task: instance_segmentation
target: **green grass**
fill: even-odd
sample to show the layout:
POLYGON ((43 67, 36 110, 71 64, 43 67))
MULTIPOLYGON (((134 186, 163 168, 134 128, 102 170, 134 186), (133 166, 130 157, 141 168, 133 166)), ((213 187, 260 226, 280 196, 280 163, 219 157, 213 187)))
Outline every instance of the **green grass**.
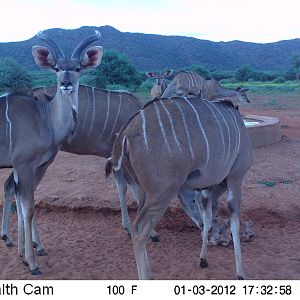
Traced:
POLYGON ((275 92, 285 93, 283 92, 292 93, 290 92, 300 93, 300 81, 287 81, 283 83, 266 82, 248 81, 246 82, 230 82, 222 83, 223 86, 227 88, 234 88, 234 89, 240 86, 244 88, 248 88, 251 92, 258 94, 271 94, 275 92))
MULTIPOLYGON (((272 109, 290 109, 299 108, 300 100, 300 81, 287 81, 283 83, 267 82, 261 82, 250 80, 246 82, 237 82, 233 79, 227 79, 220 82, 226 88, 235 89, 238 87, 248 88, 250 92, 247 92, 251 102, 250 104, 241 104, 241 107, 249 108, 272 109)), ((108 89, 127 89, 137 97, 144 103, 145 103, 151 99, 150 91, 152 87, 153 83, 146 79, 139 87, 134 86, 127 88, 119 85, 109 86, 108 89)), ((33 79, 33 87, 37 87, 56 84, 56 80, 55 75, 50 72, 45 71, 39 72, 32 72, 31 75, 33 79)), ((86 84, 85 80, 86 78, 85 73, 81 78, 81 82, 86 84)))

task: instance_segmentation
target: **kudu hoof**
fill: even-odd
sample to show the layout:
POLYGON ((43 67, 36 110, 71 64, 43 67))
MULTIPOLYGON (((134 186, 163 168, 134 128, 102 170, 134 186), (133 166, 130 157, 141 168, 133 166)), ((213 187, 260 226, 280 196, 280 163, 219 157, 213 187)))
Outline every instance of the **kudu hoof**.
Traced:
POLYGON ((13 247, 13 245, 12 241, 9 240, 7 236, 8 235, 4 235, 2 236, 1 237, 1 238, 5 243, 6 246, 10 248, 11 247, 13 247))
POLYGON ((4 241, 6 246, 10 248, 11 247, 13 247, 13 245, 12 241, 8 239, 7 235, 3 235, 2 237, 1 235, 1 239, 4 241))
POLYGON ((37 250, 37 255, 40 256, 46 256, 49 254, 43 249, 38 251, 37 250))
POLYGON ((200 262, 200 267, 203 268, 207 268, 208 267, 208 263, 206 259, 201 259, 200 262))
POLYGON ((151 238, 152 242, 159 242, 160 240, 159 236, 157 236, 151 237, 150 235, 150 240, 151 238))
POLYGON ((22 259, 22 261, 23 265, 28 266, 30 265, 27 263, 28 262, 22 259))
POLYGON ((239 279, 237 280, 244 280, 245 278, 241 276, 236 277, 239 279))
POLYGON ((37 268, 33 270, 30 270, 31 275, 41 275, 42 273, 39 268, 37 268))
POLYGON ((38 244, 35 242, 31 243, 33 244, 33 248, 36 249, 37 249, 38 244))
POLYGON ((10 248, 13 247, 13 243, 11 242, 7 243, 6 242, 6 247, 10 248))

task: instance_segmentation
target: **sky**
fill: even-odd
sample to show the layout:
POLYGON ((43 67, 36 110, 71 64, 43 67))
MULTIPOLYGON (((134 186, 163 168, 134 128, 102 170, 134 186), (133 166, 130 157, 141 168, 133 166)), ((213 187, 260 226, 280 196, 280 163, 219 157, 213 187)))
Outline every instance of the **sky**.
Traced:
POLYGON ((75 29, 84 26, 97 26, 110 25, 123 32, 136 32, 167 35, 180 35, 215 41, 225 41, 238 40, 250 42, 266 43, 289 39, 300 38, 300 17, 299 13, 300 5, 300 0, 222 0, 38 0, 0 0, 0 9, 1 13, 0 22, 0 42, 10 42, 26 40, 34 36, 38 31, 53 28, 75 29))

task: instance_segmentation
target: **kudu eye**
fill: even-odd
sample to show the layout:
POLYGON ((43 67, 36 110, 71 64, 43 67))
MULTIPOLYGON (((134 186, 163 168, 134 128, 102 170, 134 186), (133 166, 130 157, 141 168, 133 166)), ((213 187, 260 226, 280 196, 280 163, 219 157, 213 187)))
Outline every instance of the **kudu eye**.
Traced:
POLYGON ((61 70, 57 67, 54 68, 55 72, 59 72, 61 70))
POLYGON ((81 70, 80 66, 79 68, 78 66, 75 70, 76 72, 80 72, 81 70))

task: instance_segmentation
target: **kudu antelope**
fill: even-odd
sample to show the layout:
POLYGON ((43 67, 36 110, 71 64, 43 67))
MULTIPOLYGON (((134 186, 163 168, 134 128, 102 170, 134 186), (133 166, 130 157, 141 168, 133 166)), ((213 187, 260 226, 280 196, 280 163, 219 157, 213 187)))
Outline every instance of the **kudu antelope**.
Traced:
POLYGON ((212 220, 212 207, 214 190, 227 189, 227 196, 234 247, 237 277, 246 278, 242 260, 239 233, 239 220, 242 183, 245 175, 252 163, 252 148, 250 139, 240 114, 229 101, 210 102, 197 97, 191 98, 156 99, 146 104, 128 123, 119 134, 115 141, 111 158, 107 160, 106 171, 107 176, 112 170, 116 171, 125 165, 130 172, 126 175, 136 182, 139 189, 139 207, 137 215, 132 225, 132 239, 139 279, 151 279, 152 275, 146 249, 146 244, 150 232, 159 221, 165 212, 172 198, 182 190, 202 190, 197 196, 198 205, 202 207, 203 217, 202 247, 200 255, 200 267, 207 267, 207 238, 212 220))
POLYGON ((152 72, 147 72, 146 74, 148 78, 155 78, 155 83, 151 90, 151 97, 152 99, 156 98, 160 98, 164 92, 167 87, 166 77, 167 78, 168 78, 173 75, 173 70, 171 69, 165 72, 156 73, 152 72))
MULTIPOLYGON (((64 141, 60 146, 60 150, 81 155, 94 155, 107 158, 111 155, 112 146, 115 138, 120 129, 126 124, 130 117, 138 111, 142 106, 139 100, 130 93, 105 90, 87 86, 80 85, 78 91, 78 110, 76 116, 76 123, 73 129, 71 138, 64 141)), ((10 209, 13 197, 15 193, 13 175, 12 173, 5 182, 5 198, 3 212, 2 226, 1 235, 7 246, 12 246, 12 240, 9 229, 9 221, 10 209)), ((127 184, 124 178, 121 170, 114 172, 114 176, 119 195, 122 215, 122 226, 130 233, 130 225, 125 196, 127 188, 127 184)), ((49 86, 49 87, 34 89, 31 94, 38 102, 46 102, 53 98, 56 92, 56 86, 49 86)), ((44 249, 38 236, 35 222, 33 222, 33 237, 39 254, 44 249)), ((155 232, 152 237, 155 239, 155 232)))
POLYGON ((181 71, 175 75, 175 76, 168 85, 160 98, 168 98, 174 95, 183 96, 198 95, 202 98, 210 101, 215 100, 229 99, 238 102, 250 102, 246 94, 248 89, 237 88, 236 90, 223 88, 216 79, 206 80, 201 76, 198 73, 185 71, 181 71))
MULTIPOLYGON (((72 133, 75 123, 78 106, 78 97, 79 75, 81 71, 97 67, 101 61, 103 50, 101 46, 94 46, 87 49, 89 45, 99 39, 101 33, 97 31, 94 35, 87 37, 75 48, 71 58, 66 58, 62 50, 51 38, 40 32, 37 36, 50 46, 50 50, 43 46, 34 46, 31 51, 36 64, 42 68, 49 69, 57 73, 57 91, 52 100, 47 102, 39 102, 30 97, 14 93, 0 97, 0 125, 2 129, 0 133, 0 168, 13 168, 13 176, 11 177, 16 195, 18 216, 18 251, 24 263, 29 265, 31 274, 36 275, 41 274, 33 252, 32 227, 34 223, 34 191, 59 149, 60 144, 72 133)), ((42 247, 42 243, 36 238, 38 243, 42 247)), ((6 211, 11 208, 6 206, 6 211)), ((38 251, 43 252, 42 248, 38 251)))
MULTIPOLYGON (((117 134, 128 121, 142 106, 139 100, 130 93, 111 91, 80 85, 78 92, 78 111, 76 117, 76 123, 72 133, 72 138, 64 141, 60 147, 60 150, 72 153, 84 155, 95 155, 107 158, 111 155, 112 148, 114 140, 117 134)), ((5 183, 5 194, 2 223, 1 236, 4 239, 7 246, 12 246, 12 240, 9 228, 10 209, 14 195, 15 195, 13 174, 12 172, 5 183)), ((122 219, 122 226, 131 234, 130 227, 131 229, 126 202, 127 183, 123 175, 122 169, 113 173, 119 195, 122 219)), ((199 227, 202 223, 201 218, 193 201, 193 193, 186 191, 178 195, 183 208, 189 216, 199 227)), ((32 91, 32 96, 38 101, 48 101, 53 98, 56 92, 56 85, 43 88, 39 88, 32 91)), ((35 220, 32 224, 33 236, 33 240, 39 255, 44 254, 44 247, 39 237, 35 220)), ((154 230, 150 236, 153 241, 158 241, 158 236, 154 230)), ((134 183, 130 183, 129 185, 133 193, 135 193, 135 187, 134 183)))

